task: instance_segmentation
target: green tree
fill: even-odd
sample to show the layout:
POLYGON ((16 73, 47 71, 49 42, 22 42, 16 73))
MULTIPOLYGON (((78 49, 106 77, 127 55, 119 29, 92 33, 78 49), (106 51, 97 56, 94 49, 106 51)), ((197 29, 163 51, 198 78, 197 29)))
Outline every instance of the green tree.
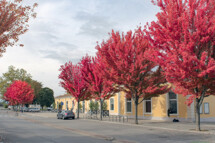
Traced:
POLYGON ((107 103, 108 102, 104 101, 102 106, 102 110, 107 110, 107 103))
POLYGON ((99 108, 99 102, 97 101, 95 101, 94 107, 95 108, 93 109, 97 111, 99 108))
POLYGON ((94 110, 98 110, 99 108, 99 102, 97 101, 90 101, 89 107, 91 111, 94 110))
POLYGON ((81 107, 83 107, 81 103, 79 103, 78 107, 79 105, 79 110, 83 108, 81 107))
POLYGON ((4 72, 0 78, 0 94, 3 95, 4 95, 4 94, 6 91, 7 87, 11 86, 9 85, 13 83, 13 81, 18 80, 25 81, 30 84, 32 80, 32 76, 28 73, 27 72, 27 71, 21 68, 22 69, 17 69, 13 66, 10 66, 9 65, 8 70, 5 74, 4 72))
POLYGON ((42 108, 42 110, 44 106, 48 107, 52 106, 51 105, 54 101, 54 95, 53 97, 54 93, 53 90, 47 87, 43 88, 39 91, 39 95, 40 99, 39 97, 40 104, 42 108))
POLYGON ((35 97, 33 101, 33 104, 37 104, 35 103, 39 104, 40 102, 40 98, 39 93, 42 88, 43 84, 42 86, 42 83, 35 80, 32 80, 30 84, 31 84, 31 86, 34 90, 35 97))
POLYGON ((57 103, 53 102, 52 107, 54 110, 56 108, 56 104, 57 103))
POLYGON ((94 102, 92 101, 90 101, 89 107, 91 111, 94 110, 94 102))

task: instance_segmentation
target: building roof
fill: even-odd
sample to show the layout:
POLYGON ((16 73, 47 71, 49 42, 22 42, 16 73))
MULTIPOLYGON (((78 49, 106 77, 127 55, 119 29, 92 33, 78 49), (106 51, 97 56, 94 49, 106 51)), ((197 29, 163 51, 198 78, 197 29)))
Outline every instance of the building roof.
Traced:
POLYGON ((74 97, 70 94, 66 94, 62 95, 55 97, 55 99, 58 98, 65 98, 74 97))

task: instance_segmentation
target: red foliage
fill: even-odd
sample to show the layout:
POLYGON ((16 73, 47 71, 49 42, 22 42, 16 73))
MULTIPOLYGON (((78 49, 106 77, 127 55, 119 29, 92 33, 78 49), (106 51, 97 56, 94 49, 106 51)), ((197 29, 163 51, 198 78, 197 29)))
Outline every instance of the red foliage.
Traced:
POLYGON ((83 100, 87 98, 87 93, 86 95, 87 90, 87 86, 85 82, 81 73, 81 70, 80 65, 73 65, 72 62, 70 62, 63 65, 62 65, 60 69, 61 73, 60 73, 59 77, 62 81, 60 83, 61 86, 69 93, 73 96, 74 96, 77 101, 79 101, 83 100))
MULTIPOLYGON (((21 6, 22 0, 16 0, 12 2, 7 0, 1 0, 0 3, 0 23, 1 27, 0 34, 0 57, 2 53, 6 51, 5 47, 6 48, 8 46, 13 46, 19 39, 19 35, 21 35, 25 33, 28 29, 29 25, 27 24, 29 20, 30 17, 35 17, 36 15, 34 12, 34 8, 38 5, 35 3, 32 7, 28 6, 21 6)), ((23 46, 23 44, 19 45, 22 46, 23 46)))
POLYGON ((14 105, 25 104, 32 103, 34 98, 34 91, 28 83, 24 81, 20 81, 18 80, 19 81, 14 81, 7 89, 4 95, 4 99, 9 102, 10 105, 14 105))
POLYGON ((204 97, 215 93, 215 1, 213 0, 167 0, 155 0, 154 4, 159 6, 162 10, 157 15, 158 20, 151 23, 146 32, 146 36, 150 43, 152 56, 151 59, 152 59, 160 64, 165 72, 168 82, 173 83, 176 87, 175 93, 176 92, 185 96, 187 95, 191 95, 188 101, 188 105, 192 103, 194 99, 198 99, 199 104, 203 101, 204 97))
POLYGON ((110 37, 107 41, 102 43, 101 46, 97 46, 98 51, 97 55, 101 58, 105 68, 102 69, 105 71, 105 77, 109 80, 115 83, 117 87, 123 90, 127 93, 127 97, 133 98, 138 101, 139 98, 147 99, 147 98, 167 92, 169 88, 163 84, 166 83, 165 78, 162 73, 160 68, 156 63, 152 62, 147 58, 149 53, 148 52, 148 42, 144 38, 143 32, 140 27, 133 34, 131 30, 125 35, 123 34, 121 35, 117 32, 112 31, 110 37))
POLYGON ((107 99, 114 95, 115 92, 117 92, 117 90, 113 88, 113 82, 106 80, 105 79, 102 70, 103 72, 103 66, 98 57, 94 58, 92 58, 88 56, 84 57, 83 57, 80 64, 82 65, 82 75, 84 76, 84 80, 85 80, 87 85, 89 89, 88 89, 91 94, 92 97, 90 98, 93 98, 97 100, 103 99, 107 99))

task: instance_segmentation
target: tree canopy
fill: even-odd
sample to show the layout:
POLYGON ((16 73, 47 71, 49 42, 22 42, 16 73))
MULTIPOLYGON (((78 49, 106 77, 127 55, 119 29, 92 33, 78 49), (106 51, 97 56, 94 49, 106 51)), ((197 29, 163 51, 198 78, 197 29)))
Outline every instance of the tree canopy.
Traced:
POLYGON ((53 104, 54 100, 54 94, 53 90, 47 87, 43 88, 39 91, 40 100, 40 104, 43 109, 44 106, 49 107, 53 104))
POLYGON ((117 32, 112 31, 108 40, 103 42, 102 44, 97 46, 98 53, 97 54, 104 66, 103 71, 105 72, 104 77, 106 77, 106 81, 108 80, 116 84, 115 87, 122 90, 127 94, 127 98, 132 98, 135 102, 136 124, 138 123, 137 118, 137 114, 138 106, 143 100, 148 99, 154 96, 165 93, 169 91, 169 87, 166 83, 166 80, 161 68, 157 63, 153 62, 148 58, 149 52, 149 47, 147 39, 144 38, 144 33, 140 26, 134 33, 130 31, 125 34, 121 34, 117 32))
MULTIPOLYGON (((86 93, 88 92, 87 90, 88 88, 86 83, 82 75, 81 70, 80 64, 74 65, 73 66, 72 62, 67 62, 69 63, 65 63, 65 65, 62 65, 60 69, 61 72, 59 76, 59 79, 61 79, 60 84, 68 93, 75 97, 75 98, 79 105, 79 102, 85 99, 87 99, 87 96, 90 95, 86 93)), ((77 118, 79 118, 79 106, 78 107, 78 113, 77 118)))
MULTIPOLYGON (((160 64, 165 73, 167 80, 175 85, 175 93, 181 94, 185 96, 189 95, 188 104, 191 104, 195 99, 196 103, 197 119, 196 121, 200 123, 199 107, 202 103, 204 98, 215 93, 215 0, 180 0, 176 1, 170 0, 154 0, 154 4, 160 7, 161 11, 157 15, 157 21, 153 21, 146 29, 146 36, 149 41, 151 49, 151 59, 156 62, 160 64)), ((200 130, 200 126, 197 126, 197 130, 200 130)))
POLYGON ((21 81, 17 80, 19 81, 14 81, 7 89, 4 95, 4 99, 9 102, 10 105, 15 105, 32 103, 32 102, 34 98, 34 92, 30 85, 26 82, 25 81, 21 81))
POLYGON ((11 83, 12 85, 13 81, 17 81, 16 80, 26 81, 27 83, 31 83, 32 79, 32 76, 28 73, 27 72, 27 71, 21 68, 22 69, 17 69, 13 66, 9 66, 8 69, 8 70, 5 74, 4 72, 0 78, 0 91, 1 95, 4 95, 5 91, 6 93, 6 88, 10 86, 11 83))
MULTIPOLYGON (((27 31, 29 26, 28 23, 30 18, 33 17, 35 18, 36 16, 36 12, 35 14, 34 9, 37 5, 35 2, 33 6, 25 6, 22 4, 22 0, 17 0, 11 1, 5 0, 1 0, 0 3, 0 23, 1 27, 0 34, 0 56, 6 51, 6 47, 15 45, 15 43, 17 43, 19 39, 19 36, 23 34, 27 31)), ((20 46, 23 46, 21 43, 20 46)))

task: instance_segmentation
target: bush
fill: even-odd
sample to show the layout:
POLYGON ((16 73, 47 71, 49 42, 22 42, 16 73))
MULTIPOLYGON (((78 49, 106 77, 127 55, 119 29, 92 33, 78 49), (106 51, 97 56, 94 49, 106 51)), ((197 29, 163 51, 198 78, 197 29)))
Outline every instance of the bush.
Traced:
POLYGON ((94 102, 92 101, 90 101, 89 107, 91 111, 94 110, 94 102))
POLYGON ((4 108, 8 108, 8 104, 4 104, 4 108))
POLYGON ((103 110, 107 110, 107 102, 105 101, 104 100, 102 108, 103 110))
POLYGON ((83 109, 82 108, 82 104, 80 102, 79 104, 79 110, 83 109))
POLYGON ((91 111, 94 110, 96 110, 96 112, 99 108, 99 103, 96 101, 90 101, 90 102, 89 106, 91 111))

